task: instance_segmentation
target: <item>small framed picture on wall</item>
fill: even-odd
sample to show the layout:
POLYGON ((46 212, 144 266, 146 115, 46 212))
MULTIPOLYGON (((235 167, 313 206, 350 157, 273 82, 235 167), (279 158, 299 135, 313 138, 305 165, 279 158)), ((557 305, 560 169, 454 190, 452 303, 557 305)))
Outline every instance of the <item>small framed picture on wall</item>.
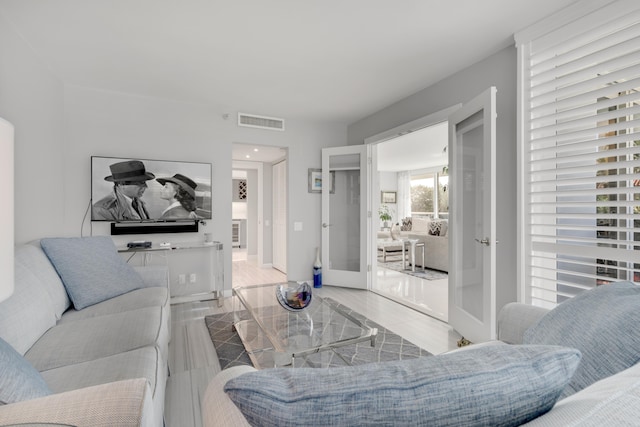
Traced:
MULTIPOLYGON (((308 193, 322 193, 322 169, 308 169, 308 193)), ((331 178, 331 182, 330 193, 333 194, 335 193, 335 172, 331 170, 330 174, 331 178)))
POLYGON ((394 204, 396 203, 396 198, 397 192, 393 191, 382 191, 381 194, 381 203, 394 204))

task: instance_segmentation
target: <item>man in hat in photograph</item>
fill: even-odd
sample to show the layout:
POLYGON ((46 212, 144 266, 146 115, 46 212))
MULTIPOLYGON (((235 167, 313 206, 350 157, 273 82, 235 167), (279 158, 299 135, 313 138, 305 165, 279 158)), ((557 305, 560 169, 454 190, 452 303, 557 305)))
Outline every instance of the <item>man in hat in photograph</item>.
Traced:
POLYGON ((130 160, 111 164, 110 167, 111 175, 104 178, 107 181, 114 183, 113 192, 102 199, 93 204, 92 215, 92 220, 109 220, 113 221, 130 220, 145 220, 150 218, 144 202, 141 198, 147 187, 147 181, 155 179, 155 175, 146 171, 144 164, 138 160, 130 160))
POLYGON ((193 180, 182 174, 176 174, 172 177, 162 178, 155 179, 163 186, 159 197, 168 201, 169 205, 162 213, 161 219, 197 219, 196 208, 196 203, 195 190, 197 185, 193 180))

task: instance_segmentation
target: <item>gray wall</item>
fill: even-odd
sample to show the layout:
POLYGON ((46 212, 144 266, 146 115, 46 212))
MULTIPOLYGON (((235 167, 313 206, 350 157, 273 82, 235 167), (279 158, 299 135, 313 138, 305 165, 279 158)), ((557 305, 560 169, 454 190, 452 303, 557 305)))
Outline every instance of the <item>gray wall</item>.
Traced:
POLYGON ((366 138, 454 105, 468 101, 491 86, 497 86, 497 191, 499 196, 497 213, 498 233, 498 288, 502 289, 498 302, 498 308, 516 298, 516 240, 517 236, 516 221, 516 183, 517 179, 516 158, 517 153, 516 138, 516 63, 516 47, 511 46, 429 87, 353 124, 348 127, 348 144, 362 144, 366 138))
MULTIPOLYGON (((213 166, 213 219, 198 233, 179 235, 182 241, 201 241, 203 232, 209 232, 227 248, 231 247, 231 146, 235 142, 288 147, 290 200, 288 230, 288 273, 291 280, 311 280, 316 247, 320 245, 320 198, 307 192, 307 168, 320 168, 322 147, 346 145, 346 126, 334 123, 321 123, 287 120, 287 132, 276 132, 237 127, 234 118, 224 121, 222 113, 202 104, 192 104, 73 86, 66 86, 48 69, 0 15, 0 115, 14 124, 16 129, 15 176, 15 239, 17 244, 47 236, 78 236, 83 225, 84 234, 109 234, 108 224, 83 222, 90 195, 90 159, 91 155, 211 162, 213 166), (292 225, 296 221, 304 222, 303 230, 294 232, 292 225)), ((231 251, 225 251, 225 290, 231 287, 231 251)), ((176 235, 154 235, 153 240, 176 240, 176 235)), ((146 236, 129 236, 115 238, 117 244, 146 236)))

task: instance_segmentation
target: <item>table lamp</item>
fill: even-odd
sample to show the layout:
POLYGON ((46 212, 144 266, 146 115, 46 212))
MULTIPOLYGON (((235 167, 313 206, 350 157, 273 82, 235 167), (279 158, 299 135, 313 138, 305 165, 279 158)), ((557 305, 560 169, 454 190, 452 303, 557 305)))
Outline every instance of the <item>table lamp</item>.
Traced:
POLYGON ((12 295, 14 288, 14 129, 13 125, 0 117, 0 181, 3 187, 3 198, 9 202, 8 205, 0 209, 0 301, 3 301, 12 295))

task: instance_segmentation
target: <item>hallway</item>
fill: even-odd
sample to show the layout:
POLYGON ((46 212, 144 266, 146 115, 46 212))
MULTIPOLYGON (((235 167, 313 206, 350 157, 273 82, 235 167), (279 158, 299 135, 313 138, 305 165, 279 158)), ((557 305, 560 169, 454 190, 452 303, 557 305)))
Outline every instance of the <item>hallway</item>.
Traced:
POLYGON ((233 248, 232 257, 232 286, 237 287, 271 283, 284 282, 288 279, 285 274, 276 269, 261 267, 257 264, 257 258, 253 257, 247 257, 247 249, 233 248))

